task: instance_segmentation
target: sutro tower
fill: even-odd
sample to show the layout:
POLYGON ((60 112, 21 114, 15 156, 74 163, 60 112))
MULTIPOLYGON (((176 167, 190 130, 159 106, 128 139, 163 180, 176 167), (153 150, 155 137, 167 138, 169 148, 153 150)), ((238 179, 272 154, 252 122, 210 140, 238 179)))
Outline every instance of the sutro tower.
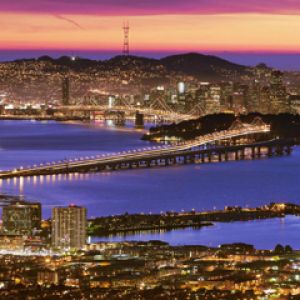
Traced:
POLYGON ((123 55, 128 56, 129 54, 129 32, 130 26, 129 28, 129 23, 127 20, 125 23, 124 21, 123 28, 124 35, 123 50, 123 55))

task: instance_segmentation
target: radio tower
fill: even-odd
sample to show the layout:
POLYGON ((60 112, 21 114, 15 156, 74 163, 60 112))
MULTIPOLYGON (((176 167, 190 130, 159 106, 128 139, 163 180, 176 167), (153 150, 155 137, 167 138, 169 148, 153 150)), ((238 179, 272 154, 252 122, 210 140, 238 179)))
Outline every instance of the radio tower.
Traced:
POLYGON ((123 54, 124 56, 128 56, 129 54, 129 32, 130 26, 129 28, 129 23, 130 22, 126 21, 123 26, 124 37, 123 50, 123 54))

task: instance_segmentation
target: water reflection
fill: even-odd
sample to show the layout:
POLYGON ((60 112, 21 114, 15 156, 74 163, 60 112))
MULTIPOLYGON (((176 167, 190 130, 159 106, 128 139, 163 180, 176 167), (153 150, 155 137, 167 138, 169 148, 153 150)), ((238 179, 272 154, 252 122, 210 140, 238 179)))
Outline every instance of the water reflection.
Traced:
POLYGON ((34 185, 35 187, 40 186, 47 185, 54 186, 58 183, 69 182, 83 181, 87 181, 92 178, 96 178, 100 176, 103 177, 107 177, 112 175, 112 172, 106 171, 107 172, 95 173, 79 173, 59 174, 31 176, 10 178, 6 179, 0 179, 0 193, 2 189, 4 192, 8 187, 8 189, 13 186, 15 191, 17 191, 22 195, 25 189, 34 185))
POLYGON ((249 221, 245 222, 221 223, 217 223, 213 226, 205 227, 198 229, 189 228, 170 231, 158 231, 131 233, 115 235, 111 235, 107 237, 92 238, 92 242, 103 241, 115 242, 118 241, 137 241, 160 240, 167 242, 173 245, 203 245, 217 247, 221 244, 228 243, 242 242, 255 245, 259 249, 274 249, 277 244, 290 245, 295 249, 300 249, 300 241, 299 237, 300 223, 300 216, 287 216, 284 218, 278 218, 266 220, 249 221))
MULTIPOLYGON (((296 147, 295 152, 289 157, 231 162, 165 167, 107 172, 96 174, 51 175, 45 176, 28 177, 0 181, 0 189, 2 193, 14 195, 24 194, 25 198, 40 201, 43 205, 43 217, 49 217, 51 213, 49 206, 74 204, 87 206, 89 216, 93 215, 97 216, 115 214, 146 212, 175 211, 196 209, 201 210, 223 209, 225 205, 237 205, 254 207, 272 202, 290 202, 299 203, 300 185, 298 184, 300 172, 300 148, 296 147)), ((43 161, 58 161, 66 158, 92 156, 147 147, 154 145, 141 140, 141 133, 134 130, 103 127, 93 124, 67 124, 52 122, 0 121, 0 170, 10 169, 16 166, 24 166, 38 164, 43 161)))

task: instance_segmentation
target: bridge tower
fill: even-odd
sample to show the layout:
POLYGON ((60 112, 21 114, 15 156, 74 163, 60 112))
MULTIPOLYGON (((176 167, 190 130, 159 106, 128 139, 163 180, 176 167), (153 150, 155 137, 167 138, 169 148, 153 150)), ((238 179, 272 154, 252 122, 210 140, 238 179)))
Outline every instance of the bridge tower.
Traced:
POLYGON ((135 124, 136 128, 144 128, 144 115, 138 111, 136 111, 135 118, 135 124))
POLYGON ((130 31, 129 23, 127 20, 125 23, 124 21, 123 28, 124 35, 123 48, 123 54, 124 56, 128 56, 129 54, 129 29, 130 31))

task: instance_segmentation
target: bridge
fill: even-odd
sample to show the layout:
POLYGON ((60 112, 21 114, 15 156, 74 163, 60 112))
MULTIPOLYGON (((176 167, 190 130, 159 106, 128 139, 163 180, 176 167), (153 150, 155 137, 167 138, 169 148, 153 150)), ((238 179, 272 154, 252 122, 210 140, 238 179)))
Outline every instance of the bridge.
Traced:
POLYGON ((151 107, 141 107, 130 105, 131 106, 120 105, 116 105, 112 106, 108 105, 70 105, 66 106, 60 106, 54 107, 54 111, 61 112, 67 114, 79 112, 79 113, 88 114, 91 119, 95 113, 100 112, 103 114, 103 119, 109 118, 109 113, 123 113, 126 117, 131 116, 131 120, 135 118, 135 114, 138 113, 151 118, 155 120, 161 120, 169 122, 174 122, 176 123, 185 120, 189 120, 200 117, 200 114, 188 114, 180 113, 176 112, 171 109, 162 109, 151 107))
POLYGON ((28 167, 21 167, 11 170, 0 172, 0 179, 28 176, 32 176, 86 172, 93 172, 117 169, 128 169, 143 166, 150 167, 156 165, 162 165, 166 166, 171 164, 193 162, 197 159, 204 161, 206 156, 210 162, 213 154, 219 154, 219 160, 222 160, 222 154, 227 161, 229 152, 235 152, 236 158, 243 157, 244 154, 239 155, 239 151, 244 153, 247 148, 252 148, 252 156, 261 155, 261 147, 268 147, 269 157, 275 148, 278 153, 283 151, 290 152, 290 144, 285 150, 282 141, 277 140, 241 145, 231 145, 223 147, 216 146, 215 144, 223 140, 231 140, 259 134, 268 134, 270 131, 270 126, 263 123, 260 119, 256 119, 250 124, 244 124, 239 121, 237 121, 227 130, 204 135, 190 141, 182 142, 172 145, 167 145, 148 147, 115 153, 98 155, 89 157, 71 159, 55 162, 41 163, 41 164, 28 167))
POLYGON ((179 112, 174 109, 163 99, 157 98, 149 102, 149 104, 143 106, 136 104, 131 103, 127 100, 123 98, 116 100, 116 102, 108 100, 109 101, 96 101, 92 99, 84 100, 84 97, 83 100, 77 100, 75 105, 58 106, 54 109, 61 111, 68 112, 86 112, 92 114, 96 112, 103 112, 104 114, 112 112, 118 112, 123 113, 127 116, 131 116, 137 112, 147 117, 151 117, 157 120, 172 122, 176 123, 184 120, 188 120, 199 117, 205 115, 205 110, 200 102, 194 106, 192 110, 187 112, 179 112))

